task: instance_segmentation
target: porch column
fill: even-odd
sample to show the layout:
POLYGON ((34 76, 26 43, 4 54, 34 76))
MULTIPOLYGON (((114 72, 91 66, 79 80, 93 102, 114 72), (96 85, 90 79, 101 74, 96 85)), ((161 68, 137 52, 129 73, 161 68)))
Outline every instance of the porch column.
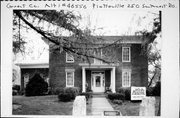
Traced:
POLYGON ((86 68, 82 67, 82 92, 86 92, 86 76, 85 69, 86 68))
POLYGON ((115 67, 113 67, 111 71, 111 89, 113 93, 117 92, 115 90, 115 84, 116 86, 115 81, 115 67))

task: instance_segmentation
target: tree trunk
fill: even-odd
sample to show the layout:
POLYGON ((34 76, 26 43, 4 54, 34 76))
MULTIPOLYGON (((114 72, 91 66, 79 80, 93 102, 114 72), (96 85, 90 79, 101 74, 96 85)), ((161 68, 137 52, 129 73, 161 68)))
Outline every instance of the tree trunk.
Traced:
POLYGON ((148 85, 148 87, 150 87, 154 78, 155 78, 156 72, 155 70, 155 72, 148 85))
POLYGON ((160 116, 161 112, 161 98, 160 96, 159 105, 157 116, 160 116))

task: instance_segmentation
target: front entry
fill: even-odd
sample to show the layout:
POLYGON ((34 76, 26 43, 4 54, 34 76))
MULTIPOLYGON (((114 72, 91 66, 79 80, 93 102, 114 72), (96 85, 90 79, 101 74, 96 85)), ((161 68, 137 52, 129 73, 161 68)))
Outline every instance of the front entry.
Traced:
POLYGON ((93 92, 104 92, 105 90, 105 81, 104 72, 92 72, 92 74, 91 78, 92 76, 91 81, 92 85, 91 86, 93 92))

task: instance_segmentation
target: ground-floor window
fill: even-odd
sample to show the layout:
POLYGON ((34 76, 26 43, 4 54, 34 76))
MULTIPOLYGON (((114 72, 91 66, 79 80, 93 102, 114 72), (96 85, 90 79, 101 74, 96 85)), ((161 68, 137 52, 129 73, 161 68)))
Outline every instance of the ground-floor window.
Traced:
POLYGON ((66 87, 74 87, 74 69, 69 69, 67 70, 66 71, 66 87))
POLYGON ((127 70, 129 69, 125 70, 122 70, 122 87, 130 87, 131 85, 131 70, 127 70))
POLYGON ((29 74, 27 73, 25 74, 24 75, 24 88, 26 88, 26 86, 29 81, 29 74))

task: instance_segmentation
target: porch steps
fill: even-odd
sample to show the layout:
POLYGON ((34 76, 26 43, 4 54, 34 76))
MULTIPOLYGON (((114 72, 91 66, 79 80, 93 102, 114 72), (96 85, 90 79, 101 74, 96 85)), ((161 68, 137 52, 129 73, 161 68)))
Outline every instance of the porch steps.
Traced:
POLYGON ((107 96, 103 93, 94 93, 93 92, 92 97, 97 98, 103 97, 107 96))

